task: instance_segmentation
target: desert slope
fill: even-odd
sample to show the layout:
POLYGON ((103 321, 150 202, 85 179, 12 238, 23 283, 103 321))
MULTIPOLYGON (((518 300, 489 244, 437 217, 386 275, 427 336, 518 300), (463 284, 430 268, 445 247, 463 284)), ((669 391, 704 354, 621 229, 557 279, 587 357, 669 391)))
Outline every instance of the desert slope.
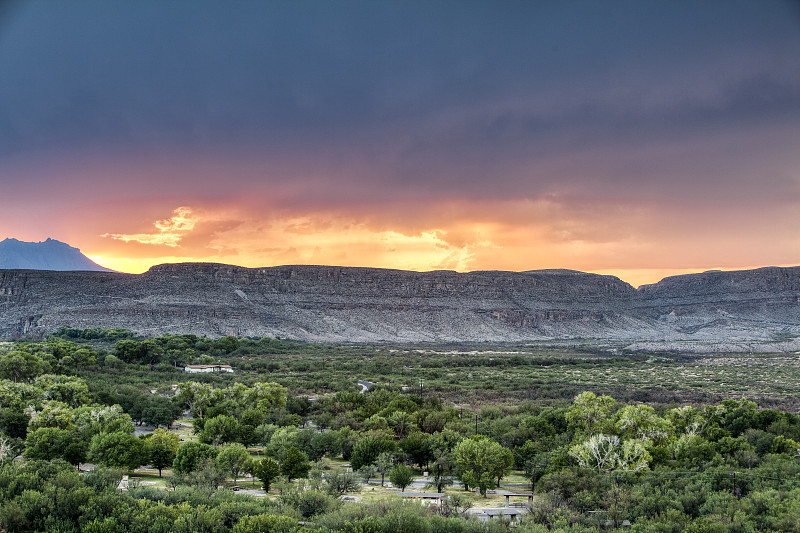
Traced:
POLYGON ((286 266, 254 269, 216 264, 162 264, 141 275, 92 272, 57 272, 22 270, 0 270, 0 336, 47 334, 63 325, 78 327, 126 327, 143 334, 186 332, 212 336, 227 335, 272 336, 324 341, 513 341, 573 338, 652 343, 663 347, 738 343, 741 347, 753 342, 777 349, 791 349, 800 331, 800 267, 705 273, 673 277, 637 290, 615 277, 564 270, 516 272, 497 271, 460 273, 449 271, 416 272, 384 269, 319 266, 286 266))

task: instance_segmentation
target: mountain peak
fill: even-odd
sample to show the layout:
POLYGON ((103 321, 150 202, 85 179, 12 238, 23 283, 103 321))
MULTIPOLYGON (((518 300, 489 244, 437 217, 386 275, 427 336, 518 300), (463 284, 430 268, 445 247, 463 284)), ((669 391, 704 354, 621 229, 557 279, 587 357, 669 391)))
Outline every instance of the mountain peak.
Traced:
POLYGON ((113 272, 112 270, 97 264, 81 253, 79 249, 68 244, 48 237, 45 241, 33 242, 21 241, 15 238, 7 238, 0 242, 0 269, 17 269, 67 271, 96 271, 113 272))

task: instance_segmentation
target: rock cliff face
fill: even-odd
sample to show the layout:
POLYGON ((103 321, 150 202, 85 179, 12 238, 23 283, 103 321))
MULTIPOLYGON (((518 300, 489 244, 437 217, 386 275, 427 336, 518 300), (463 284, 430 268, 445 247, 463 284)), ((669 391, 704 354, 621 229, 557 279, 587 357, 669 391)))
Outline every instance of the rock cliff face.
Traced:
POLYGON ((156 266, 142 275, 94 272, 60 272, 0 269, 0 336, 43 335, 65 325, 76 327, 126 327, 142 334, 185 333, 214 336, 225 335, 271 336, 323 341, 511 341, 576 338, 671 344, 766 343, 777 349, 790 349, 800 336, 800 267, 705 273, 673 277, 637 290, 618 278, 565 270, 455 273, 451 271, 415 272, 379 269, 314 266, 288 266, 254 269, 216 264, 173 264, 156 266))

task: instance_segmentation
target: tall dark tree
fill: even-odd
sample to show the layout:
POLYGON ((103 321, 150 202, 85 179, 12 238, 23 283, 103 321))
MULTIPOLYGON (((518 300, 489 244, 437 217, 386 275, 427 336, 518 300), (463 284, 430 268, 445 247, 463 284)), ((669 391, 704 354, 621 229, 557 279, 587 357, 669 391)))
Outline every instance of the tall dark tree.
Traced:
POLYGON ((311 467, 306 455, 295 447, 293 446, 287 450, 286 457, 281 465, 281 473, 286 476, 289 481, 298 478, 306 478, 311 467))
POLYGON ((172 465, 175 459, 177 451, 180 445, 180 439, 176 433, 171 432, 161 429, 157 429, 146 438, 149 463, 158 469, 160 478, 162 475, 162 469, 172 465))
POLYGON ((281 468, 275 460, 269 457, 264 457, 253 465, 253 473, 262 483, 265 492, 269 492, 272 482, 280 476, 281 472, 281 468))

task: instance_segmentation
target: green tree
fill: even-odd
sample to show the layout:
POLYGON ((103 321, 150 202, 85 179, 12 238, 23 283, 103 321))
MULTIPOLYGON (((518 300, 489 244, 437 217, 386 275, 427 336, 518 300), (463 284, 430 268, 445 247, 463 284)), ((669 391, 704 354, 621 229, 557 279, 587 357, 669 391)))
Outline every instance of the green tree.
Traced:
POLYGON ((155 396, 149 395, 141 412, 141 419, 144 424, 153 426, 157 428, 160 426, 169 427, 180 415, 180 408, 176 405, 168 398, 160 396, 155 396))
POLYGON ((269 382, 256 382, 246 393, 243 399, 247 405, 268 413, 271 409, 279 407, 285 407, 287 402, 287 389, 280 384, 269 382))
POLYGON ((193 471, 189 473, 188 478, 191 484, 197 487, 206 487, 215 490, 224 483, 226 476, 226 472, 217 462, 214 458, 210 457, 200 458, 193 471))
POLYGON ((89 401, 89 393, 87 383, 82 379, 75 377, 60 375, 47 374, 36 377, 34 384, 44 390, 45 398, 52 401, 62 402, 73 408, 81 406, 89 401))
POLYGON ((133 340, 126 340, 118 340, 115 345, 114 355, 126 363, 139 363, 146 357, 146 346, 143 346, 143 343, 133 340))
POLYGON ((501 447, 491 466, 491 471, 494 477, 497 481, 495 486, 499 487, 503 477, 509 474, 514 462, 513 453, 507 448, 501 447))
POLYGON ((707 437, 714 433, 718 432, 724 409, 720 406, 704 406, 700 408, 692 406, 685 406, 672 409, 667 413, 666 418, 672 425, 678 434, 707 437))
POLYGON ((169 531, 177 533, 216 533, 223 530, 223 518, 219 509, 210 507, 205 505, 190 506, 184 503, 184 507, 180 509, 180 512, 169 531))
POLYGON ((672 452, 676 460, 686 465, 697 466, 712 459, 714 455, 714 450, 712 444, 705 438, 699 435, 687 434, 682 434, 671 446, 672 452))
POLYGON ((722 426, 731 433, 734 437, 744 433, 747 429, 757 427, 758 423, 757 403, 743 398, 740 400, 727 399, 722 402, 723 412, 722 426))
POLYGON ((262 483, 265 492, 269 492, 272 482, 280 476, 281 472, 281 468, 275 460, 269 457, 264 457, 253 465, 253 473, 262 483))
POLYGON ((61 458, 72 464, 78 464, 85 462, 88 446, 74 427, 70 429, 63 429, 55 427, 42 427, 28 433, 25 443, 25 449, 24 454, 27 459, 31 460, 35 459, 46 460, 61 458))
POLYGON ((444 492, 445 487, 453 484, 454 472, 455 466, 451 454, 445 451, 440 450, 435 452, 433 463, 431 464, 430 473, 433 479, 432 484, 439 493, 444 492))
POLYGON ((20 439, 24 439, 27 434, 28 425, 30 421, 29 415, 20 409, 5 407, 0 409, 0 432, 12 438, 20 439))
POLYGON ((239 348, 240 342, 236 337, 230 336, 218 338, 214 343, 214 346, 223 352, 227 354, 231 353, 239 348))
POLYGON ((158 469, 160 478, 162 475, 162 469, 172 465, 175 459, 177 451, 180 445, 180 437, 175 433, 158 428, 154 432, 147 436, 146 441, 148 445, 147 449, 149 456, 148 462, 158 469))
POLYGON ((429 448, 432 455, 435 455, 437 451, 443 451, 449 453, 453 451, 457 444, 464 440, 464 436, 462 434, 450 429, 445 429, 431 435, 427 442, 429 448))
POLYGON ((455 448, 453 453, 457 467, 460 473, 461 480, 468 486, 478 487, 481 494, 485 496, 488 488, 493 485, 494 481, 501 478, 509 471, 513 463, 513 455, 510 451, 488 437, 484 436, 478 436, 463 440, 455 448))
POLYGON ((43 363, 37 356, 27 352, 21 351, 11 351, 0 355, 0 377, 16 382, 29 382, 43 372, 43 363))
POLYGON ((341 496, 348 492, 357 492, 360 488, 360 484, 355 474, 351 472, 341 471, 332 471, 326 477, 326 492, 334 496, 341 496))
POLYGON ((342 448, 342 438, 339 432, 335 431, 327 431, 323 432, 314 433, 310 442, 310 446, 312 454, 314 460, 318 460, 326 456, 334 457, 341 454, 342 448))
POLYGON ((252 461, 247 450, 242 444, 236 443, 224 446, 219 452, 217 456, 217 461, 221 468, 231 475, 235 486, 240 473, 248 471, 252 468, 252 461))
POLYGON ((385 485, 384 484, 385 475, 391 471, 395 464, 395 458, 393 454, 388 452, 385 452, 380 454, 377 458, 374 463, 375 468, 381 475, 381 486, 385 485))
POLYGON ((107 433, 119 431, 127 433, 133 433, 134 427, 131 417, 123 411, 121 407, 117 405, 106 406, 90 405, 85 405, 72 410, 72 420, 83 434, 90 438, 95 435, 103 432, 107 433))
POLYGON ((52 401, 46 401, 41 404, 41 408, 33 412, 28 427, 29 432, 42 427, 58 427, 62 429, 74 428, 73 417, 73 410, 62 402, 52 401))
POLYGON ((430 447, 428 443, 429 437, 428 435, 419 431, 414 431, 398 442, 400 449, 409 455, 412 461, 421 468, 426 466, 432 457, 430 447))
POLYGON ((353 469, 358 470, 363 466, 374 463, 380 454, 385 453, 391 453, 395 451, 396 445, 392 440, 385 436, 381 435, 366 435, 356 442, 351 453, 350 460, 353 469))
POLYGON ((298 525, 296 519, 286 516, 275 515, 263 513, 254 515, 244 516, 236 523, 232 529, 233 533, 291 533, 302 529, 298 525))
POLYGON ((377 470, 374 464, 369 464, 363 466, 357 471, 365 483, 369 483, 370 479, 374 477, 377 471, 377 470))
POLYGON ((41 388, 30 384, 16 383, 6 379, 0 379, 0 404, 5 408, 12 408, 17 410, 21 410, 28 406, 37 404, 44 399, 44 394, 41 388))
POLYGON ((281 501, 299 511, 304 518, 309 518, 316 515, 323 515, 331 511, 337 507, 339 503, 337 499, 319 490, 311 489, 312 490, 291 491, 286 493, 281 496, 281 501))
POLYGON ((173 468, 177 473, 187 474, 195 469, 200 461, 207 458, 215 459, 217 454, 217 449, 210 445, 198 442, 184 442, 177 450, 175 459, 173 463, 173 468))
POLYGON ((49 460, 60 457, 63 449, 64 443, 68 441, 70 432, 64 429, 53 427, 42 427, 28 433, 25 443, 25 449, 24 454, 27 459, 32 460, 36 459, 43 460, 49 460))
POLYGON ((293 446, 287 450, 286 457, 281 465, 281 473, 286 476, 289 481, 298 478, 306 478, 311 467, 306 455, 295 447, 293 446))
POLYGON ((102 364, 107 368, 118 370, 124 369, 125 363, 121 359, 113 355, 109 354, 104 359, 102 364))
POLYGON ((591 436, 601 431, 611 424, 612 415, 616 409, 616 401, 609 396, 596 396, 593 392, 587 391, 578 395, 567 411, 565 415, 566 420, 580 431, 588 436, 591 436))
POLYGON ((124 432, 100 433, 92 438, 90 449, 90 457, 94 461, 107 466, 118 468, 126 468, 132 470, 139 467, 147 460, 144 442, 139 438, 124 432))
POLYGON ((778 435, 772 442, 770 452, 774 454, 784 454, 800 456, 800 443, 799 443, 792 439, 787 438, 782 435, 778 435))
POLYGON ((276 429, 270 437, 267 449, 268 454, 276 458, 279 462, 283 462, 289 448, 293 446, 299 449, 303 447, 301 443, 301 432, 297 427, 291 426, 284 426, 276 429))
POLYGON ((257 427, 263 423, 265 416, 263 412, 257 409, 250 408, 243 411, 243 412, 239 421, 238 436, 238 441, 240 442, 246 447, 250 446, 258 442, 259 439, 257 431, 257 427))
POLYGON ((123 471, 119 469, 107 468, 96 465, 94 469, 86 474, 83 478, 87 486, 92 487, 96 492, 100 492, 104 490, 113 490, 117 488, 123 476, 123 471))
POLYGON ((206 409, 210 406, 212 399, 212 389, 210 385, 204 383, 194 382, 186 382, 178 384, 178 394, 177 396, 179 403, 189 409, 193 417, 202 419, 206 409))
POLYGON ((239 424, 236 418, 226 415, 219 415, 205 421, 200 437, 201 441, 208 444, 214 444, 216 445, 236 441, 238 436, 239 424))
POLYGON ((94 365, 96 362, 96 353, 88 347, 82 347, 75 350, 71 355, 77 365, 82 366, 94 365))
POLYGON ((405 464, 400 463, 393 468, 389 473, 389 477, 392 484, 397 487, 400 487, 402 492, 413 482, 413 470, 405 464))
POLYGON ((388 424, 394 431, 396 437, 400 438, 405 437, 416 428, 416 424, 414 422, 414 417, 405 411, 399 410, 392 413, 387 420, 388 424))
POLYGON ((617 419, 615 426, 618 433, 622 438, 633 438, 642 440, 647 439, 654 441, 665 438, 674 433, 674 429, 668 422, 657 415, 652 407, 645 405, 627 405, 618 411, 616 415, 617 419))

